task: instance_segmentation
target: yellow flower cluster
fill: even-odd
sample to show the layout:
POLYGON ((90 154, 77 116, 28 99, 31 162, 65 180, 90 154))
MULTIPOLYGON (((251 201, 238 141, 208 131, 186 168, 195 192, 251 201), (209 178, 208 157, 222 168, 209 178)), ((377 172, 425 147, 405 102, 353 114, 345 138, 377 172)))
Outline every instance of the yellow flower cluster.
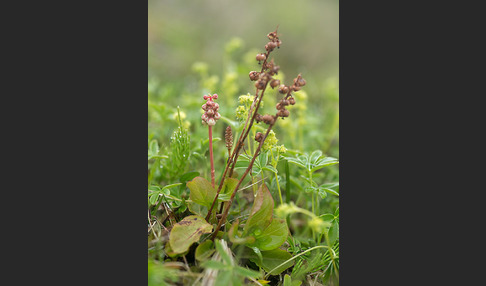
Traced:
POLYGON ((278 216, 276 217, 284 218, 288 215, 295 213, 299 211, 299 208, 292 202, 289 203, 291 204, 285 204, 287 203, 280 204, 275 210, 275 214, 278 216))
POLYGON ((277 145, 278 141, 273 130, 270 130, 270 131, 262 147, 263 152, 264 151, 267 151, 271 149, 277 145))
POLYGON ((279 154, 283 154, 286 153, 287 150, 284 145, 279 145, 281 146, 276 146, 276 149, 279 154))
MULTIPOLYGON (((255 98, 255 96, 248 93, 247 95, 243 95, 239 96, 238 101, 240 105, 237 107, 236 112, 236 118, 241 121, 242 121, 247 119, 249 110, 255 98)), ((263 107, 263 99, 261 103, 260 102, 260 107, 263 107)))
POLYGON ((242 104, 248 107, 251 105, 255 97, 255 96, 252 95, 248 93, 247 95, 241 95, 238 100, 239 104, 242 104))
POLYGON ((238 106, 236 110, 236 118, 241 121, 246 119, 248 115, 248 110, 244 107, 246 106, 238 106))
POLYGON ((322 233, 326 231, 326 229, 330 227, 330 223, 323 220, 317 217, 314 217, 308 221, 308 224, 311 229, 318 233, 322 233))

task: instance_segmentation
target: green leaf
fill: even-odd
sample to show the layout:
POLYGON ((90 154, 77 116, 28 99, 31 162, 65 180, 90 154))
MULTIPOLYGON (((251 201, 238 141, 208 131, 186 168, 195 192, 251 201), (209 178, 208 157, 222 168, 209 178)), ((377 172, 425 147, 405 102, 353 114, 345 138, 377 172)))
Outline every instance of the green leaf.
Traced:
POLYGON ((206 240, 206 241, 202 243, 196 248, 195 255, 195 259, 199 261, 205 261, 211 257, 211 255, 217 250, 214 248, 214 244, 212 240, 206 240))
POLYGON ((318 217, 325 221, 331 223, 334 219, 334 215, 332 214, 325 214, 321 215, 318 217))
POLYGON ((155 185, 150 185, 148 188, 149 191, 156 192, 161 190, 161 188, 159 186, 155 185))
POLYGON ((223 194, 227 194, 231 195, 239 181, 238 179, 234 178, 226 178, 223 185, 222 190, 219 195, 223 194))
POLYGON ((276 174, 278 173, 277 169, 276 169, 272 166, 270 165, 268 165, 262 168, 264 170, 270 171, 276 174))
POLYGON ((329 244, 327 244, 331 246, 335 243, 339 236, 339 224, 335 219, 329 230, 328 234, 329 240, 329 244))
POLYGON ((284 279, 284 281, 283 286, 291 286, 291 277, 287 274, 285 274, 284 279))
POLYGON ((320 158, 323 156, 322 151, 316 149, 310 156, 306 153, 303 155, 299 155, 295 158, 285 157, 289 162, 297 165, 304 168, 310 172, 314 172, 324 167, 336 164, 338 164, 338 160, 336 158, 328 157, 320 158))
POLYGON ((158 199, 159 195, 158 191, 157 193, 151 195, 150 200, 149 198, 149 202, 151 205, 155 205, 158 199))
POLYGON ((214 200, 216 194, 216 190, 212 187, 211 183, 204 178, 200 177, 196 177, 191 181, 187 182, 187 186, 190 190, 190 199, 194 202, 201 205, 205 206, 209 208, 214 200))
POLYGON ((158 143, 156 139, 155 139, 150 142, 148 154, 149 156, 153 156, 158 155, 159 151, 159 148, 158 143))
POLYGON ((323 199, 327 197, 327 193, 326 190, 328 189, 319 188, 318 191, 318 193, 322 200, 323 199))
POLYGON ((204 206, 200 204, 192 202, 187 202, 187 206, 189 209, 191 213, 201 216, 201 217, 205 217, 208 212, 209 207, 204 206))
POLYGON ((287 161, 291 163, 299 166, 303 168, 307 169, 306 165, 302 162, 299 160, 295 158, 292 158, 286 157, 287 161))
POLYGON ((324 184, 320 186, 319 185, 320 192, 321 190, 337 196, 339 196, 339 183, 326 183, 328 184, 324 184))
POLYGON ((334 165, 339 163, 337 159, 335 158, 330 157, 326 157, 326 158, 320 160, 314 165, 313 166, 310 171, 313 172, 325 167, 328 166, 334 165))
POLYGON ((273 219, 269 226, 264 229, 260 235, 255 235, 255 243, 251 244, 251 246, 255 246, 262 251, 266 251, 274 249, 280 247, 285 241, 288 235, 288 230, 287 225, 285 220, 281 219, 273 218, 273 219))
POLYGON ((255 242, 255 238, 251 236, 242 238, 243 237, 239 237, 238 232, 239 219, 237 219, 232 225, 229 230, 228 233, 228 237, 231 242, 235 245, 240 244, 251 244, 255 242))
POLYGON ((247 234, 252 233, 256 235, 261 234, 262 231, 271 223, 274 205, 274 201, 268 189, 264 182, 258 190, 252 207, 250 213, 249 217, 243 230, 243 236, 247 236, 247 234))
MULTIPOLYGON (((332 189, 326 188, 321 188, 319 189, 321 194, 321 191, 329 193, 334 195, 339 196, 339 193, 332 189)), ((324 195, 323 199, 325 197, 324 195)))
MULTIPOLYGON (((251 247, 249 248, 253 250, 253 254, 257 254, 256 255, 256 257, 257 257, 260 264, 258 264, 256 265, 261 265, 263 262, 263 257, 261 251, 256 247, 251 247)), ((255 257, 253 255, 251 256, 255 257)))
POLYGON ((256 278, 260 276, 260 273, 256 271, 245 268, 238 266, 237 265, 234 269, 235 272, 241 276, 247 277, 256 278))
POLYGON ((182 183, 185 183, 191 180, 200 175, 200 173, 196 171, 192 171, 194 172, 189 172, 184 174, 181 176, 179 181, 182 183))
POLYGON ((318 150, 317 150, 313 152, 312 153, 310 156, 309 162, 314 165, 314 163, 315 165, 321 156, 322 158, 322 151, 318 150))
POLYGON ((231 283, 233 276, 233 272, 231 271, 219 271, 218 274, 217 278, 214 285, 217 286, 232 286, 232 283, 231 283))
POLYGON ((170 190, 169 192, 168 189, 176 187, 182 185, 182 183, 176 183, 174 184, 168 185, 163 187, 161 191, 161 193, 166 194, 164 195, 168 195, 170 194, 170 190))
POLYGON ((192 215, 193 216, 188 216, 173 226, 169 236, 169 242, 170 246, 175 253, 182 253, 188 250, 190 246, 194 243, 198 241, 202 234, 212 232, 213 226, 209 224, 200 216, 192 215))
POLYGON ((221 193, 220 193, 217 200, 219 201, 217 202, 223 202, 223 201, 225 202, 230 201, 231 197, 231 194, 221 193))
POLYGON ((316 192, 319 190, 315 187, 311 186, 306 186, 304 189, 304 191, 307 193, 312 192, 316 192))
MULTIPOLYGON (((271 270, 290 259, 292 257, 291 254, 285 251, 278 248, 273 250, 267 251, 262 251, 262 263, 258 260, 255 254, 249 259, 253 262, 264 269, 267 272, 271 270)), ((270 273, 270 275, 277 275, 281 273, 286 269, 294 265, 294 260, 287 262, 270 273)))

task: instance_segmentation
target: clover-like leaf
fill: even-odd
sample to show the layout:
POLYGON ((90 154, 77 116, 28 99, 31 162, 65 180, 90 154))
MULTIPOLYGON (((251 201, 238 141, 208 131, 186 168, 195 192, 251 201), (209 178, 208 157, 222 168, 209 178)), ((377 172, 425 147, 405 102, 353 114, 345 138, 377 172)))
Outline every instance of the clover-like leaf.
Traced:
POLYGON ((323 156, 322 151, 316 150, 310 154, 306 153, 302 155, 297 155, 297 157, 285 157, 289 162, 299 166, 303 168, 312 173, 322 168, 339 163, 336 158, 328 157, 323 156))
POLYGON ((277 169, 270 165, 268 165, 262 168, 264 170, 270 171, 276 174, 278 173, 277 169))
POLYGON ((310 171, 313 172, 314 172, 324 167, 334 165, 339 163, 338 159, 331 157, 326 157, 324 158, 319 160, 311 165, 312 166, 310 171))

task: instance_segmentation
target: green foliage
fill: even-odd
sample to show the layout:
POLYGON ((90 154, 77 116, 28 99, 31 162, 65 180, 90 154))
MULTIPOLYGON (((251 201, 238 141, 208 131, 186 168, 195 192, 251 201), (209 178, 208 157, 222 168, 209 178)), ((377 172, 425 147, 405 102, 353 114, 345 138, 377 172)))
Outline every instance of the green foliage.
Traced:
POLYGON ((169 181, 172 181, 182 174, 185 170, 190 154, 190 145, 189 147, 190 139, 187 131, 184 127, 179 126, 170 139, 171 139, 170 147, 171 147, 169 154, 168 159, 164 161, 164 165, 163 167, 169 178, 169 181))
POLYGON ((214 247, 214 244, 212 240, 206 240, 206 241, 202 243, 196 248, 195 255, 195 259, 202 262, 205 261, 210 258, 212 254, 216 251, 214 247))
POLYGON ((260 276, 259 272, 243 267, 236 265, 231 255, 227 251, 223 244, 219 240, 215 240, 215 246, 218 253, 221 261, 215 260, 210 260, 203 263, 202 262, 202 266, 206 268, 218 270, 218 274, 215 285, 232 286, 243 285, 242 281, 246 278, 256 278, 260 276))
POLYGON ((274 203, 273 199, 268 189, 265 184, 262 184, 257 193, 254 202, 250 212, 250 215, 243 230, 243 235, 253 234, 257 235, 261 234, 266 227, 271 223, 273 211, 274 203))
POLYGON ((250 257, 250 260, 255 263, 266 271, 271 275, 277 275, 281 273, 285 270, 294 265, 294 261, 287 261, 291 258, 291 254, 286 251, 277 248, 272 250, 266 251, 261 251, 261 259, 257 254, 253 253, 250 257))
MULTIPOLYGON (((177 80, 150 76, 148 83, 148 141, 149 285, 203 285, 212 274, 214 285, 255 285, 254 280, 262 284, 291 286, 308 285, 308 280, 327 285, 338 285, 339 257, 339 159, 338 107, 339 94, 337 78, 330 78, 324 81, 316 80, 322 78, 309 71, 304 73, 309 85, 294 94, 296 105, 288 106, 290 118, 280 119, 270 133, 248 176, 235 188, 250 162, 258 144, 254 139, 255 133, 267 130, 264 123, 255 123, 237 161, 234 176, 225 179, 210 219, 206 222, 205 217, 214 200, 229 155, 224 140, 224 130, 230 125, 235 142, 241 134, 254 94, 253 82, 248 81, 248 71, 261 69, 255 61, 255 55, 262 50, 246 48, 242 38, 232 37, 219 47, 222 64, 220 69, 196 58, 182 67, 187 75, 177 80), (221 119, 213 128, 213 147, 216 182, 214 188, 210 182, 208 128, 201 124, 202 94, 219 93, 221 119), (216 215, 229 200, 233 191, 237 191, 227 219, 213 242, 208 234, 215 229, 216 215), (177 267, 164 267, 170 263, 177 267)), ((269 87, 259 114, 274 113, 276 103, 283 96, 269 87)), ((280 71, 275 77, 290 84, 292 79, 280 71)))
POLYGON ((186 217, 178 223, 174 225, 170 233, 169 239, 170 247, 174 253, 179 254, 187 251, 190 246, 194 243, 198 241, 202 234, 211 232, 213 227, 209 224, 201 217, 193 215, 194 216, 188 216, 186 217))
POLYGON ((156 261, 149 259, 148 262, 148 286, 163 285, 170 285, 169 282, 178 282, 178 271, 174 269, 171 269, 160 263, 156 261))
POLYGON ((254 236, 256 241, 247 245, 253 246, 263 251, 270 250, 277 248, 283 244, 287 238, 288 230, 285 220, 279 219, 274 218, 270 224, 259 234, 255 233, 254 236))
POLYGON ((205 179, 201 177, 196 177, 191 181, 187 183, 187 186, 190 190, 190 199, 195 203, 199 204, 203 206, 210 207, 216 195, 216 190, 212 186, 210 182, 205 179))
POLYGON ((294 158, 290 157, 285 157, 289 162, 306 169, 309 173, 313 173, 318 170, 327 166, 338 164, 338 160, 334 158, 330 157, 324 157, 321 150, 316 150, 309 155, 307 152, 294 158))

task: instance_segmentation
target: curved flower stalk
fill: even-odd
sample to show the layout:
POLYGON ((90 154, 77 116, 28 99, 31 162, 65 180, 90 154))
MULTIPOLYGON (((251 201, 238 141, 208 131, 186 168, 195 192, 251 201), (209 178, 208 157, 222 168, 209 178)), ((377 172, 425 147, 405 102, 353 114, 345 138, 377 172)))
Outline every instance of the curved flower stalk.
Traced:
POLYGON ((215 197, 206 217, 206 221, 208 221, 223 186, 226 176, 231 177, 235 168, 239 153, 243 146, 245 140, 248 136, 253 124, 261 122, 268 125, 268 127, 265 133, 258 132, 254 138, 258 145, 246 170, 240 178, 233 190, 229 201, 224 204, 224 208, 217 225, 210 239, 214 240, 223 223, 225 222, 236 193, 246 176, 252 168, 256 158, 259 154, 272 128, 278 119, 289 117, 290 113, 286 106, 293 105, 296 103, 292 93, 298 91, 307 83, 300 74, 294 79, 293 85, 285 85, 273 77, 278 74, 280 67, 272 59, 268 61, 270 53, 276 48, 279 48, 282 43, 279 38, 276 30, 267 35, 269 41, 265 47, 266 53, 257 54, 256 59, 262 66, 261 72, 251 71, 249 75, 251 81, 255 81, 256 90, 254 99, 248 112, 248 116, 233 151, 230 156, 224 171, 215 197), (278 89, 279 93, 284 95, 282 99, 277 103, 276 108, 277 111, 275 115, 266 114, 264 115, 258 113, 267 85, 274 89, 278 89))

